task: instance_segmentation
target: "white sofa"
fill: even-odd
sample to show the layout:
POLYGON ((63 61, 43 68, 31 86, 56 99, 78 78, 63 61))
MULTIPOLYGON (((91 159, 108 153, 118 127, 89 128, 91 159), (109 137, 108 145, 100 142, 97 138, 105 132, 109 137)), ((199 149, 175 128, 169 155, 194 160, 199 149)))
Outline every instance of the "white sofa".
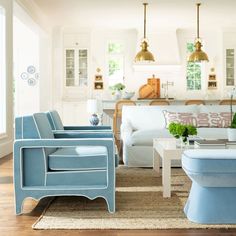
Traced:
MULTIPOLYGON (((180 112, 184 112, 197 114, 201 113, 224 112, 230 112, 230 106, 218 105, 170 105, 168 106, 124 106, 122 112, 121 136, 123 143, 123 158, 125 166, 134 167, 152 167, 153 163, 152 156, 153 151, 152 147, 153 143, 153 138, 158 138, 171 137, 171 136, 166 128, 166 122, 165 117, 163 111, 180 112)), ((212 128, 197 128, 198 132, 198 136, 205 138, 214 139, 220 138, 223 139, 227 138, 227 128, 212 128)), ((173 165, 177 165, 174 162, 173 165)))

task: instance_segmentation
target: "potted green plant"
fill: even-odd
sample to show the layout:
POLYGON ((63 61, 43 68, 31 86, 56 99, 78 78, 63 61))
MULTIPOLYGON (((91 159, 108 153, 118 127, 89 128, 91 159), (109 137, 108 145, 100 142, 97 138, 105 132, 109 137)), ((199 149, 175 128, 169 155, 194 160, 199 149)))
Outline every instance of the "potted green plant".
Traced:
POLYGON ((112 96, 113 95, 115 100, 116 100, 120 99, 122 95, 122 91, 125 89, 125 85, 121 83, 118 83, 114 85, 109 87, 109 88, 112 92, 112 96))
POLYGON ((227 128, 228 140, 231 141, 236 141, 236 112, 234 115, 233 112, 233 98, 236 93, 236 88, 234 87, 230 92, 230 111, 231 119, 231 123, 228 129, 227 128))
POLYGON ((236 141, 236 112, 233 116, 232 121, 231 119, 231 124, 227 131, 228 133, 228 140, 231 141, 236 141))
POLYGON ((181 147, 183 145, 187 145, 188 143, 188 139, 189 135, 197 135, 197 128, 192 125, 186 125, 179 123, 178 123, 173 122, 169 124, 168 129, 171 135, 172 134, 176 139, 180 139, 181 143, 181 147))

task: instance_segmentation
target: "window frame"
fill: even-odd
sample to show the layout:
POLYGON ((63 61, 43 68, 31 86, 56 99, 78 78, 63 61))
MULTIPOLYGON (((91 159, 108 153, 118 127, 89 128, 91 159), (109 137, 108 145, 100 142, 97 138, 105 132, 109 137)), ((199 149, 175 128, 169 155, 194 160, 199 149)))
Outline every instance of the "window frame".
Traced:
POLYGON ((3 72, 0 76, 0 100, 2 100, 0 110, 0 115, 2 119, 1 122, 0 127, 2 126, 2 130, 0 129, 0 139, 3 139, 7 137, 7 100, 6 96, 7 92, 7 76, 6 59, 7 61, 6 54, 6 38, 7 34, 6 29, 7 31, 6 22, 6 10, 1 4, 0 7, 0 35, 4 36, 0 40, 0 52, 1 50, 0 57, 0 73, 3 72))
MULTIPOLYGON (((186 61, 185 77, 186 83, 186 90, 189 92, 199 92, 204 90, 204 80, 203 82, 205 67, 203 64, 204 63, 199 62, 193 63, 195 62, 190 62, 186 61), (194 84, 196 83, 197 80, 195 76, 194 80, 189 80, 187 76, 188 74, 188 67, 189 63, 192 63, 195 67, 195 65, 199 65, 200 67, 200 81, 199 79, 200 85, 200 89, 196 89, 196 85, 193 86, 195 87, 192 89, 188 86, 188 81, 192 81, 194 84)), ((185 48, 187 56, 187 57, 193 52, 188 50, 188 44, 193 44, 193 51, 194 49, 194 43, 187 41, 186 44, 185 48)))
POLYGON ((118 83, 124 83, 125 71, 125 53, 124 55, 125 49, 125 44, 124 40, 116 39, 108 39, 106 42, 105 50, 106 54, 106 72, 107 82, 108 86, 111 86, 118 83), (109 69, 109 60, 113 58, 116 59, 120 59, 124 62, 122 62, 123 73, 121 77, 123 77, 118 81, 113 82, 110 80, 109 69), (109 45, 110 43, 114 43, 121 44, 122 46, 121 52, 116 53, 118 52, 113 53, 109 52, 109 45))

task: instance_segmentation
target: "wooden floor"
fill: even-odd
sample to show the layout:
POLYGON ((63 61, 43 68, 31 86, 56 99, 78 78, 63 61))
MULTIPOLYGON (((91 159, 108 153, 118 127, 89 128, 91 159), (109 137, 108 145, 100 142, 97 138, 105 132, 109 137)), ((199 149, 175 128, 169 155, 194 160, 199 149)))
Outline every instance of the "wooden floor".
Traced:
POLYGON ((15 216, 14 211, 14 190, 13 185, 12 158, 13 157, 10 156, 0 159, 0 236, 31 236, 42 235, 46 236, 57 235, 57 236, 61 235, 65 236, 67 235, 74 236, 72 235, 87 236, 138 236, 143 235, 152 236, 156 235, 167 236, 190 236, 194 235, 199 236, 203 235, 206 236, 212 235, 217 236, 221 235, 225 236, 236 235, 236 230, 224 230, 226 229, 218 230, 32 230, 31 226, 38 218, 41 214, 47 202, 46 200, 37 205, 37 203, 31 200, 25 201, 24 210, 26 213, 20 216, 15 216))

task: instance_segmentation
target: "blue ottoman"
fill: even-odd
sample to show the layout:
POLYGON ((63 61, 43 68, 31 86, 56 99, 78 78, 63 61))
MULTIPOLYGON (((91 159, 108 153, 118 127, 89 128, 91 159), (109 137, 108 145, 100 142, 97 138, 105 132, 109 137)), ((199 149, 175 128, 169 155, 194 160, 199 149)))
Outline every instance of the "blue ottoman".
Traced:
POLYGON ((185 150, 182 156, 182 167, 188 176, 192 181, 192 185, 188 199, 184 209, 185 214, 189 220, 197 223, 208 224, 236 224, 236 149, 200 149, 194 150, 185 150))

